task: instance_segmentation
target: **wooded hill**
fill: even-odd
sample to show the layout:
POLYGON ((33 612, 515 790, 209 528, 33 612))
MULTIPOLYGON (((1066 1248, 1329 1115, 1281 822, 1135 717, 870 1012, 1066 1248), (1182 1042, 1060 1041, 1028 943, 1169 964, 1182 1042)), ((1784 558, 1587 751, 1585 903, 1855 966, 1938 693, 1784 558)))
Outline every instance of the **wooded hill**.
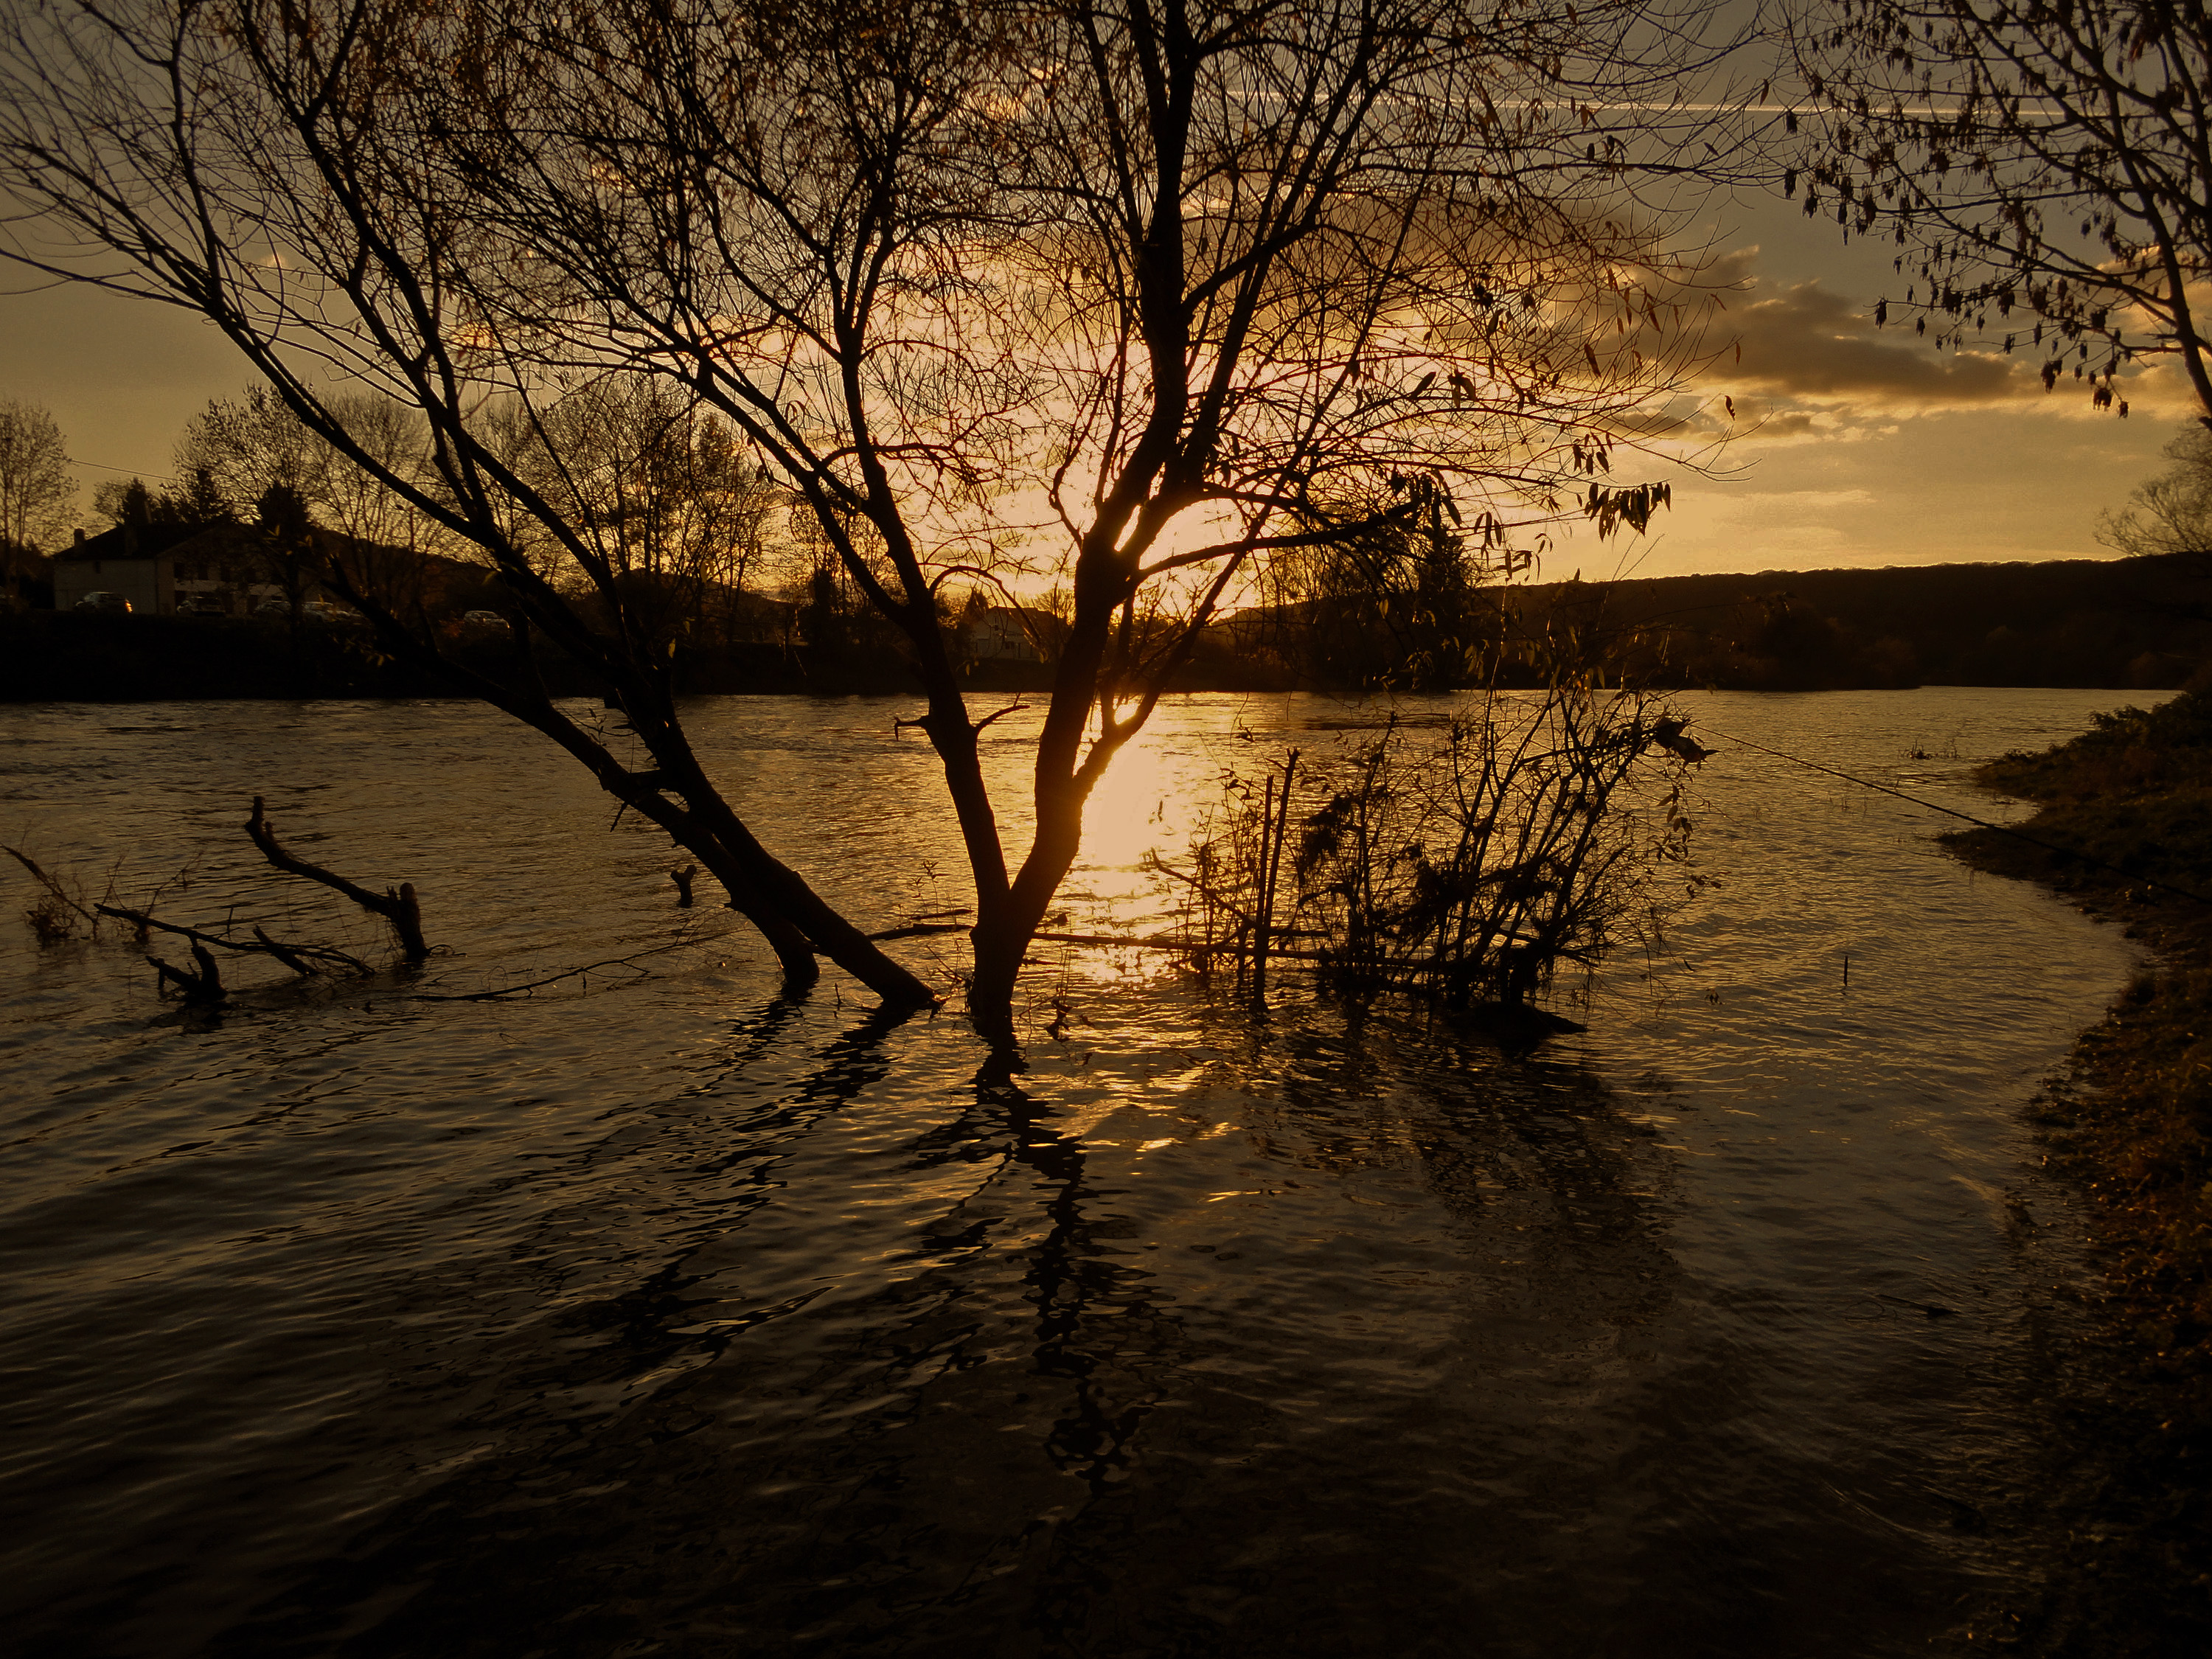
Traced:
MULTIPOLYGON (((1206 632, 1174 685, 1183 690, 1437 689, 1482 682, 1503 650, 1505 684, 1539 684, 1547 635, 1609 641, 1603 678, 1657 687, 1788 690, 1899 688, 1920 684, 2162 689, 2181 685, 2212 656, 2212 558, 2184 556, 1764 573, 1471 588, 1453 603, 1359 603, 1357 595, 1242 611, 1206 632)), ((424 673, 384 660, 358 634, 312 629, 295 638, 275 624, 35 613, 0 618, 0 701, 440 695, 445 689, 424 673)), ((678 683, 690 693, 910 693, 915 684, 891 642, 853 618, 856 637, 801 611, 801 630, 784 644, 718 641, 681 653, 678 683)), ((977 661, 968 671, 974 690, 1045 691, 1053 683, 1050 662, 977 661)), ((456 635, 447 646, 473 671, 499 675, 512 666, 513 642, 503 628, 456 635)), ((599 682, 558 651, 544 650, 533 668, 561 695, 598 695, 599 682)))
POLYGON ((1594 584, 1573 581, 1509 590, 1504 602, 1515 634, 1539 637, 1547 627, 1604 630, 1619 637, 1625 675, 1654 685, 1756 690, 1861 689, 1936 684, 2167 688, 2181 685, 2212 653, 2212 556, 2191 555, 2152 558, 1960 564, 1674 577, 1594 584))

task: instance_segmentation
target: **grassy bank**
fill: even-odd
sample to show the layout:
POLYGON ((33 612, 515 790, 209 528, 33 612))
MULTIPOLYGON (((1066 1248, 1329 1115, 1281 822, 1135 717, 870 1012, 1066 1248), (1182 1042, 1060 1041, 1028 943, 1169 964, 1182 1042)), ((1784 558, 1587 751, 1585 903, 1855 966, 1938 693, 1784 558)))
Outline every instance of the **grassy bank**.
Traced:
POLYGON ((1978 868, 2042 882, 2144 945, 2152 959, 2077 1044, 2069 1077, 2039 1105, 2039 1123, 2051 1165, 2076 1183, 2087 1199, 2092 1257, 2102 1278, 2094 1342, 2053 1411, 2069 1436, 2064 1562, 2033 1651, 2130 1655, 2212 1650, 2196 1644, 2212 1631, 2212 690, 2197 689, 2155 708, 2100 716, 2092 732, 2039 755, 2013 754, 1981 769, 1980 781, 2039 806, 2021 829, 2048 848, 1981 829, 1944 836, 1948 847, 1978 868))

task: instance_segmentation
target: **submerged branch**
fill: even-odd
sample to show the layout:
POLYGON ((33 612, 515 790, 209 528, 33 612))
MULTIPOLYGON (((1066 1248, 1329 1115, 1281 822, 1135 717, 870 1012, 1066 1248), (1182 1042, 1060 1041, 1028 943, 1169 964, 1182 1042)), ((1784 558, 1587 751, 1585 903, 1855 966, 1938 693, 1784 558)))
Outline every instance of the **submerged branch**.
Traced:
POLYGON ((331 888, 384 920, 392 927, 407 961, 419 963, 430 955, 422 932, 420 908, 414 887, 410 882, 380 895, 290 852, 280 843, 266 816, 264 798, 256 795, 246 827, 249 836, 273 866, 331 888))
POLYGON ((154 929, 181 937, 192 944, 196 955, 201 946, 212 945, 238 953, 268 955, 304 976, 317 971, 308 959, 316 959, 340 964, 365 977, 374 971, 367 963, 332 947, 277 942, 256 925, 254 943, 240 942, 178 924, 160 921, 146 911, 102 903, 92 907, 98 914, 129 922, 143 932, 154 929))
POLYGON ((200 938, 190 939, 190 949, 199 970, 195 973, 173 967, 161 958, 147 953, 145 960, 157 970, 157 984, 178 986, 187 1006, 211 1006, 225 1000, 228 993, 222 984, 214 959, 200 938))

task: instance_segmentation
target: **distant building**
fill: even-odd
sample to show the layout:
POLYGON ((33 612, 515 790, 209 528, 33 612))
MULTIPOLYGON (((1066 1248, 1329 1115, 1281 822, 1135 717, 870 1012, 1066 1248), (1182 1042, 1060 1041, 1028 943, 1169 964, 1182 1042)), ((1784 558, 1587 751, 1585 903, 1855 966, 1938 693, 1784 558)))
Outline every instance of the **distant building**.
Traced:
MULTIPOLYGON (((262 601, 286 597, 258 531, 233 524, 206 526, 125 524, 79 540, 53 558, 54 609, 67 611, 90 592, 106 592, 123 595, 136 614, 172 615, 188 606, 206 614, 210 605, 227 616, 249 616, 262 601)), ((318 528, 313 532, 318 558, 344 557, 358 580, 368 579, 379 587, 422 588, 429 566, 471 567, 362 543, 318 528)), ((320 582, 307 577, 301 599, 310 603, 329 598, 320 582)), ((389 597, 396 603, 412 596, 394 591, 389 597)))
POLYGON ((257 599, 282 591, 266 580, 264 562, 252 533, 234 526, 198 526, 125 524, 89 538, 80 532, 76 544, 56 555, 52 562, 55 609, 67 611, 89 593, 103 592, 119 593, 137 614, 173 615, 180 604, 206 595, 230 612, 243 614, 257 599))
POLYGON ((971 611, 961 624, 961 635, 969 659, 977 661, 1040 662, 1048 655, 1040 645, 1056 642, 1065 625, 1049 612, 1032 608, 994 607, 971 611))

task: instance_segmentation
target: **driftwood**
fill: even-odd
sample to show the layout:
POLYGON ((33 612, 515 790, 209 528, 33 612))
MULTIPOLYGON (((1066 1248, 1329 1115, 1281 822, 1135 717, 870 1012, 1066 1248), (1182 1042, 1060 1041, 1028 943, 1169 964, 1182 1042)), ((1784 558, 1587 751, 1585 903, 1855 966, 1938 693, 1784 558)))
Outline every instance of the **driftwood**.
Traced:
POLYGON ((302 977, 312 975, 317 970, 297 951, 270 938, 263 928, 256 925, 254 931, 255 939, 264 951, 302 977))
POLYGON ((190 949, 199 970, 196 973, 176 968, 149 952, 144 959, 157 969, 157 984, 176 984, 187 1005, 207 1006, 221 1004, 228 994, 221 980, 214 958, 199 938, 190 939, 190 949))
MULTIPOLYGON (((229 994, 217 965, 216 951, 269 957, 303 977, 340 969, 366 977, 375 970, 357 957, 328 946, 276 939, 258 924, 248 941, 155 919, 150 909, 100 902, 89 903, 19 848, 0 846, 42 886, 52 904, 97 927, 100 918, 112 918, 131 925, 146 962, 155 969, 160 988, 176 988, 188 1005, 210 1007, 227 1001, 229 994), (188 945, 193 966, 173 964, 144 949, 156 931, 182 940, 188 945)), ((429 954, 422 937, 419 908, 411 884, 380 896, 288 852, 276 840, 258 796, 247 833, 275 866, 333 887, 389 922, 409 960, 419 962, 429 954)))
POLYGON ((273 940, 257 925, 254 943, 231 939, 181 925, 161 921, 145 911, 102 903, 93 907, 98 914, 126 921, 138 929, 142 938, 152 929, 181 937, 191 943, 197 957, 203 946, 210 945, 238 953, 267 955, 304 976, 319 971, 316 963, 340 965, 365 977, 374 971, 368 964, 349 955, 330 947, 273 940))
POLYGON ((422 932, 420 911, 415 888, 409 882, 380 895, 291 853, 279 842, 266 816, 264 798, 256 795, 247 828, 249 836, 271 865, 278 869, 328 886, 385 921, 392 927, 407 961, 419 963, 430 955, 422 932))
POLYGON ((692 884, 698 872, 697 866, 689 864, 671 872, 671 878, 678 890, 678 908, 691 908, 694 903, 692 884))
POLYGON ((894 940, 938 934, 969 932, 971 925, 966 922, 945 921, 939 918, 967 915, 970 913, 966 906, 954 908, 921 914, 912 921, 903 926, 867 935, 872 941, 894 940))

